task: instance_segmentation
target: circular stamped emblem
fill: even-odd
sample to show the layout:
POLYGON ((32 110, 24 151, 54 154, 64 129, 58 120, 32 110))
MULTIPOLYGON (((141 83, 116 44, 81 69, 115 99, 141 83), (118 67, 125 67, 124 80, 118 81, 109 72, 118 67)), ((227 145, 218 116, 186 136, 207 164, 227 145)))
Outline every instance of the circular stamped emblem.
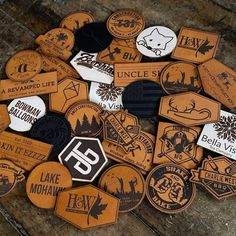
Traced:
POLYGON ((39 73, 41 73, 40 72, 42 68, 42 59, 40 54, 35 51, 31 50, 24 50, 18 52, 11 57, 8 61, 6 65, 5 71, 7 76, 12 80, 17 81, 25 81, 29 80, 39 73))
POLYGON ((29 131, 34 123, 40 118, 46 114, 46 106, 43 100, 38 96, 30 96, 32 97, 28 97, 15 99, 8 105, 8 111, 10 118, 11 122, 9 126, 11 129, 20 132, 24 132, 29 131))
POLYGON ((57 154, 61 152, 64 147, 68 144, 71 138, 71 128, 69 122, 63 117, 59 115, 55 114, 47 114, 47 115, 41 118, 35 122, 31 129, 30 133, 31 137, 36 139, 53 145, 53 149, 52 152, 53 154, 57 154))
POLYGON ((135 115, 140 118, 152 118, 157 116, 158 105, 161 97, 165 95, 166 94, 161 87, 161 86, 156 83, 152 81, 146 80, 140 80, 132 83, 125 87, 124 91, 122 95, 122 99, 123 105, 126 110, 127 108, 129 112, 135 115))
POLYGON ((192 202, 195 196, 196 192, 196 188, 195 184, 191 183, 188 179, 192 176, 186 169, 178 165, 174 164, 163 164, 159 165, 152 170, 147 177, 146 181, 147 185, 147 190, 146 194, 149 201, 156 209, 168 214, 173 214, 181 212, 185 210, 192 202))
POLYGON ((86 24, 75 32, 75 38, 76 46, 81 50, 88 53, 97 53, 105 49, 111 44, 113 37, 109 32, 106 27, 105 23, 101 23, 95 22, 96 23, 92 23, 86 24))
POLYGON ((112 14, 108 19, 107 22, 107 27, 110 33, 117 38, 126 39, 134 38, 135 37, 144 29, 145 23, 144 18, 137 12, 131 9, 120 9, 112 14))
POLYGON ((162 26, 153 26, 148 28, 147 28, 141 32, 138 36, 136 40, 136 45, 138 50, 144 55, 148 57, 156 58, 165 56, 171 53, 174 49, 177 43, 177 38, 174 32, 170 29, 166 27, 162 26))
POLYGON ((104 110, 98 105, 92 102, 79 102, 81 103, 76 103, 69 108, 66 113, 65 116, 71 125, 72 130, 75 136, 80 136, 95 137, 99 135, 101 133, 102 129, 102 125, 100 117, 100 113, 104 110))
POLYGON ((14 188, 17 183, 22 181, 25 179, 24 172, 25 172, 24 169, 23 169, 16 165, 11 161, 2 159, 0 159, 0 197, 1 197, 8 194, 14 188))
POLYGON ((111 167, 104 172, 99 181, 99 186, 107 192, 113 194, 120 199, 120 205, 119 212, 128 212, 134 209, 140 205, 145 195, 145 181, 141 173, 135 168, 129 165, 125 164, 118 164, 111 167))
POLYGON ((66 167, 59 163, 50 161, 51 162, 46 162, 39 165, 34 168, 31 172, 27 180, 26 187, 26 192, 28 197, 33 204, 40 208, 45 208, 47 209, 54 208, 56 200, 58 193, 72 187, 72 179, 71 175, 69 171, 66 167))
POLYGON ((198 93, 202 90, 202 87, 200 78, 197 67, 193 64, 192 63, 184 62, 178 61, 180 62, 176 62, 168 64, 163 70, 160 77, 160 80, 162 88, 169 94, 191 91, 198 93))
POLYGON ((79 12, 75 12, 68 15, 61 21, 60 26, 62 28, 66 28, 74 32, 85 25, 86 24, 94 22, 94 19, 92 15, 87 12, 81 11, 77 11, 79 12))

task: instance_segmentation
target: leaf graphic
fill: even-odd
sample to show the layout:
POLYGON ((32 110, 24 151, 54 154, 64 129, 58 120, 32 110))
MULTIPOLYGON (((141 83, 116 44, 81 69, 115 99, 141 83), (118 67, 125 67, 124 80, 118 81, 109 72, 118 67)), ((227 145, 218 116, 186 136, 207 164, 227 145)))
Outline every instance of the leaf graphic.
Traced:
POLYGON ((204 55, 206 54, 204 53, 206 53, 215 46, 213 45, 209 45, 209 41, 207 37, 205 41, 201 46, 200 46, 196 52, 195 56, 197 57, 197 53, 199 52, 204 55))
POLYGON ((102 199, 99 194, 99 192, 97 198, 95 202, 90 210, 90 211, 87 218, 87 223, 89 226, 89 218, 90 216, 96 219, 98 219, 99 215, 102 215, 104 210, 105 210, 108 204, 103 204, 101 203, 102 199))

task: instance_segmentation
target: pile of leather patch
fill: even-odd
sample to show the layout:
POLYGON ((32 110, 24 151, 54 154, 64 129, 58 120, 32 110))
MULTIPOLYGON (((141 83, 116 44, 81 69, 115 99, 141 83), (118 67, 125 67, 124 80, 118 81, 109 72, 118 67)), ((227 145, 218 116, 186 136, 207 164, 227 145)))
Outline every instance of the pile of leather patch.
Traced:
POLYGON ((0 196, 5 197, 17 183, 26 179, 26 190, 29 200, 39 208, 54 209, 54 214, 81 229, 84 229, 116 223, 120 213, 128 212, 138 207, 146 196, 151 205, 163 213, 174 214, 181 212, 191 205, 196 194, 196 185, 203 185, 216 199, 223 199, 236 194, 236 116, 231 112, 236 106, 236 73, 231 69, 214 58, 220 39, 218 34, 182 26, 177 37, 174 31, 165 26, 157 26, 145 27, 145 21, 140 13, 130 9, 122 9, 113 13, 104 24, 95 22, 94 17, 86 12, 75 12, 65 17, 58 26, 35 39, 36 49, 28 49, 15 53, 7 62, 5 68, 7 78, 0 81, 0 196), (150 120, 157 125, 156 135, 146 132, 148 128, 140 124, 140 119, 150 120))

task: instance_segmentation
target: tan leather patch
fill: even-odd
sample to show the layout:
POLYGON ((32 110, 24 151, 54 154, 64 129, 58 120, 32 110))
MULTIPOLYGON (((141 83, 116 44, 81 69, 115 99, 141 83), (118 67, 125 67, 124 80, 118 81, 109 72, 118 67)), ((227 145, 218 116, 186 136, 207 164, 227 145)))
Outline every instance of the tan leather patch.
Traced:
POLYGON ((84 100, 88 100, 88 84, 85 82, 75 79, 71 77, 67 77, 58 83, 58 91, 55 93, 51 93, 49 96, 49 109, 52 111, 61 113, 65 113, 68 108, 73 104, 80 101, 84 100))
POLYGON ((59 163, 50 161, 51 162, 46 162, 41 164, 37 166, 33 169, 28 177, 26 185, 26 192, 28 197, 32 203, 36 206, 40 208, 45 208, 47 209, 54 208, 56 200, 58 193, 72 187, 72 178, 69 171, 66 167, 59 163))
POLYGON ((141 173, 135 168, 129 165, 125 164, 118 164, 113 166, 106 170, 100 178, 98 185, 105 191, 110 193, 120 199, 120 203, 119 212, 128 212, 138 207, 141 203, 145 195, 145 190, 146 188, 145 181, 141 173))
POLYGON ((120 87, 124 87, 135 81, 139 80, 143 80, 148 79, 146 80, 151 80, 158 83, 160 82, 160 75, 162 70, 165 66, 169 64, 169 62, 149 62, 147 63, 134 63, 120 64, 118 63, 114 65, 114 85, 120 87))
POLYGON ((39 48, 36 50, 41 54, 42 60, 42 69, 46 72, 57 71, 57 77, 58 81, 59 81, 69 76, 70 77, 79 78, 80 76, 77 72, 76 70, 75 70, 70 66, 59 58, 43 54, 42 50, 39 48))
POLYGON ((59 193, 57 200, 55 209, 55 213, 57 216, 70 223, 82 230, 95 227, 108 225, 116 223, 117 221, 119 205, 119 200, 113 196, 91 185, 86 185, 84 186, 65 191, 59 193))
POLYGON ((40 55, 40 54, 35 51, 31 50, 24 50, 18 52, 11 57, 6 64, 5 72, 8 77, 9 78, 14 81, 26 81, 32 78, 37 75, 41 71, 42 67, 42 59, 40 55))
POLYGON ((112 14, 108 19, 107 22, 107 28, 108 30, 114 37, 124 39, 128 39, 136 37, 140 32, 144 29, 145 23, 143 16, 137 12, 131 9, 120 9, 112 14))
POLYGON ((182 166, 187 169, 191 169, 195 168, 200 164, 203 157, 203 148, 197 145, 197 141, 200 134, 201 128, 199 127, 191 127, 191 128, 172 123, 159 122, 156 141, 154 158, 153 161, 156 164, 174 163, 182 166))
POLYGON ((98 53, 97 58, 98 61, 111 64, 118 63, 127 63, 140 62, 142 58, 142 54, 138 51, 136 47, 136 43, 134 39, 119 39, 115 38, 108 47, 104 50, 98 53))
POLYGON ((236 72, 231 69, 215 59, 212 59, 198 66, 199 71, 201 78, 204 91, 211 96, 226 106, 231 109, 236 108, 236 72))
POLYGON ((118 162, 126 162, 131 164, 137 167, 141 172, 145 174, 152 169, 153 165, 153 160, 155 140, 155 136, 143 131, 142 130, 135 140, 135 149, 131 150, 128 154, 122 148, 117 145, 114 144, 107 141, 103 141, 102 145, 107 157, 118 162))
POLYGON ((194 184, 189 181, 190 175, 189 171, 182 167, 175 164, 171 163, 169 164, 165 164, 159 165, 152 170, 149 174, 146 181, 147 185, 147 190, 146 194, 149 201, 153 207, 162 212, 169 214, 175 214, 183 211, 190 206, 194 199, 196 194, 196 188, 195 184, 194 184))
POLYGON ((185 126, 190 126, 199 125, 216 122, 220 119, 220 113, 221 105, 220 103, 208 98, 193 92, 187 92, 185 93, 176 94, 174 95, 164 96, 161 98, 159 110, 159 115, 165 117, 169 119, 185 126))
POLYGON ((72 55, 71 50, 73 48, 74 44, 74 35, 70 30, 63 28, 56 28, 49 31, 44 35, 41 35, 36 38, 35 43, 39 45, 41 49, 45 54, 61 58, 62 60, 66 60, 72 55))
POLYGON ((78 11, 70 14, 63 18, 63 19, 60 24, 61 29, 62 28, 66 28, 70 30, 75 33, 76 31, 77 30, 82 27, 86 24, 94 22, 94 19, 92 15, 87 12, 83 11, 78 11))
POLYGON ((177 45, 173 52, 171 56, 172 58, 177 59, 188 61, 196 63, 201 63, 210 59, 214 57, 217 49, 220 38, 219 34, 190 28, 182 27, 179 34, 178 39, 177 45))
POLYGON ((85 101, 83 102, 76 103, 69 108, 66 113, 65 116, 71 125, 73 133, 77 136, 94 137, 98 136, 102 131, 102 125, 100 117, 100 113, 103 111, 101 107, 93 102, 85 101))
POLYGON ((4 131, 0 134, 0 159, 8 159, 12 161, 18 165, 26 170, 30 170, 35 166, 40 163, 47 160, 52 148, 52 145, 28 138, 8 132, 4 131))
POLYGON ((119 146, 127 153, 136 148, 135 144, 135 140, 139 134, 141 130, 141 126, 139 125, 138 118, 135 116, 123 110, 119 110, 118 112, 111 113, 107 111, 104 111, 101 115, 101 119, 103 123, 103 139, 119 146))
POLYGON ((11 123, 10 118, 8 112, 7 106, 4 104, 0 104, 0 133, 6 129, 9 125, 11 123))
POLYGON ((210 156, 206 157, 203 162, 201 167, 200 167, 196 170, 191 170, 192 176, 190 179, 191 182, 202 185, 204 187, 215 197, 220 200, 230 196, 232 196, 236 194, 236 162, 229 159, 224 156, 213 158, 210 156))
POLYGON ((17 166, 12 162, 8 160, 4 160, 0 159, 0 197, 1 197, 9 193, 15 186, 17 182, 20 182, 24 180, 25 178, 24 174, 24 170, 17 166))
POLYGON ((198 93, 202 90, 202 87, 201 82, 197 68, 195 65, 187 62, 175 62, 169 64, 165 67, 161 73, 160 80, 162 88, 164 89, 166 93, 170 94, 183 92, 192 91, 198 93))
POLYGON ((28 81, 24 82, 15 82, 9 79, 0 81, 0 101, 11 99, 26 97, 36 95, 47 94, 52 93, 57 91, 57 72, 49 72, 47 73, 42 73, 35 76, 35 77, 28 81))

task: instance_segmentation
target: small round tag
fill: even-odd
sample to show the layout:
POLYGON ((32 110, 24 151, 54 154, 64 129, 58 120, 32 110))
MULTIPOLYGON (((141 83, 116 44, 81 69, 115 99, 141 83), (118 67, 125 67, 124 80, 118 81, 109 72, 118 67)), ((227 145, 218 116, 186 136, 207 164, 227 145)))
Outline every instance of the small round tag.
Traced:
POLYGON ((136 45, 138 50, 144 55, 148 57, 155 58, 157 58, 165 56, 171 53, 174 49, 177 43, 177 38, 174 32, 170 29, 166 27, 162 26, 154 26, 147 28, 141 32, 138 36, 136 40, 136 45))
POLYGON ((30 96, 32 97, 28 97, 15 99, 8 105, 8 110, 11 122, 9 126, 12 130, 18 131, 21 132, 25 132, 30 130, 34 122, 38 120, 38 119, 46 114, 46 106, 43 100, 38 96, 30 96))

